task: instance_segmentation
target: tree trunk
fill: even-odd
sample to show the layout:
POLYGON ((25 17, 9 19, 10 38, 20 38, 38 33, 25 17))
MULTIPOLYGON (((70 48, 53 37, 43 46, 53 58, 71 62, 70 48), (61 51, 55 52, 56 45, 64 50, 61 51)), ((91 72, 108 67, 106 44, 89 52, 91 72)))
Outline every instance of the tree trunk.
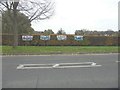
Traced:
POLYGON ((17 14, 16 9, 13 13, 13 27, 14 39, 13 47, 14 49, 17 45, 18 47, 18 36, 17 23, 17 14))
POLYGON ((14 40, 13 47, 14 49, 17 45, 18 47, 18 33, 17 20, 17 9, 18 3, 19 5, 19 0, 18 1, 18 2, 14 2, 13 7, 13 26, 14 36, 14 40))

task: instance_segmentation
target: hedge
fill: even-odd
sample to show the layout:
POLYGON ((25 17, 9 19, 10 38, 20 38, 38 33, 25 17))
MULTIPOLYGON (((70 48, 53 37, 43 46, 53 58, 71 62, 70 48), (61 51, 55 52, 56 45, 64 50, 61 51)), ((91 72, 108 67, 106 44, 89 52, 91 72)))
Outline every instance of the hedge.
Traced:
MULTIPOLYGON (((47 41, 43 40, 40 40, 40 35, 33 35, 33 40, 31 41, 23 41, 22 39, 22 35, 19 35, 18 37, 19 41, 18 39, 19 46, 89 46, 87 45, 92 46, 102 46, 100 45, 105 46, 118 46, 116 45, 120 44, 120 40, 118 38, 120 37, 114 36, 83 36, 83 40, 78 41, 74 40, 74 35, 67 35, 67 40, 57 40, 57 36, 56 34, 54 35, 49 35, 51 36, 50 39, 51 40, 45 40, 47 41)), ((13 35, 2 35, 2 45, 12 45, 13 43, 13 35)))

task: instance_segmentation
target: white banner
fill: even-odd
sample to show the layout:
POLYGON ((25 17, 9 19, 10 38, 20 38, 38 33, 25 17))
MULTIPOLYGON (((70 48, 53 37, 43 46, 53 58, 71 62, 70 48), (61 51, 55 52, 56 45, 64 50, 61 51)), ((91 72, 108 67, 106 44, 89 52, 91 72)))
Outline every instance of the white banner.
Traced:
POLYGON ((44 36, 46 35, 41 35, 40 38, 42 40, 50 40, 50 35, 44 36))
POLYGON ((74 40, 81 41, 79 40, 83 40, 83 36, 76 35, 75 37, 74 35, 74 40))
POLYGON ((67 36, 65 35, 57 35, 57 40, 67 40, 67 36))
POLYGON ((22 38, 23 41, 29 41, 33 40, 33 36, 27 35, 23 35, 22 38))

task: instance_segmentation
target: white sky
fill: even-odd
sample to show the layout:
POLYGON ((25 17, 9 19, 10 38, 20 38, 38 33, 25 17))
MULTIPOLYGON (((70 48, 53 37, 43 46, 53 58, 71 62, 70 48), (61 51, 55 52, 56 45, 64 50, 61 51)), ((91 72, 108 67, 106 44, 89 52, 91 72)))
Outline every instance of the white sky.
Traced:
POLYGON ((100 31, 102 30, 104 31, 108 29, 113 29, 111 30, 117 31, 118 29, 118 3, 120 0, 54 0, 55 2, 55 13, 50 19, 44 20, 37 22, 32 22, 32 27, 33 27, 35 31, 43 31, 48 29, 52 29, 55 33, 62 28, 68 34, 74 34, 75 30, 85 29, 92 30, 96 30, 100 31))

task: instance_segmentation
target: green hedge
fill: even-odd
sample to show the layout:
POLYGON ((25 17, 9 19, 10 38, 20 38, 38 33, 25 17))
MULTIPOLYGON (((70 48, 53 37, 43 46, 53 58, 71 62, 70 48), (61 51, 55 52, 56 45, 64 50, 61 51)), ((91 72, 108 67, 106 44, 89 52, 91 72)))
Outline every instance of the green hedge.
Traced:
MULTIPOLYGON (((40 35, 33 35, 33 40, 31 41, 23 41, 22 39, 22 35, 19 35, 19 39, 18 42, 19 40, 19 45, 22 46, 86 46, 90 45, 91 46, 117 46, 119 44, 118 41, 119 40, 118 37, 112 36, 85 36, 84 35, 83 40, 79 41, 75 41, 74 39, 74 35, 67 35, 67 40, 63 40, 61 41, 57 40, 57 35, 51 35, 51 36, 50 40, 46 41, 42 40, 40 40, 40 35)), ((11 35, 2 35, 2 45, 12 45, 13 43, 13 37, 15 36, 11 35)))

